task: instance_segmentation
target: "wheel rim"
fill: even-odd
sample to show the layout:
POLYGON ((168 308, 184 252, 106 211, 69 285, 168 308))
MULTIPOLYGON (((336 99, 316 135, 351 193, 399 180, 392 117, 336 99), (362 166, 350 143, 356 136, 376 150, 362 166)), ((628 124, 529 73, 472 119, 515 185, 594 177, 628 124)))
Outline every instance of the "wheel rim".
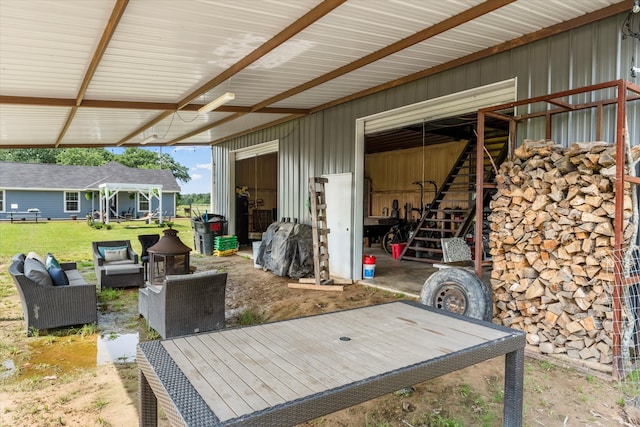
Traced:
POLYGON ((395 236, 395 234, 391 232, 389 232, 383 236, 382 243, 382 247, 388 254, 392 254, 391 243, 392 243, 395 236))
POLYGON ((458 284, 449 283, 442 286, 435 295, 434 298, 433 306, 447 311, 459 314, 465 314, 468 303, 466 292, 458 284))

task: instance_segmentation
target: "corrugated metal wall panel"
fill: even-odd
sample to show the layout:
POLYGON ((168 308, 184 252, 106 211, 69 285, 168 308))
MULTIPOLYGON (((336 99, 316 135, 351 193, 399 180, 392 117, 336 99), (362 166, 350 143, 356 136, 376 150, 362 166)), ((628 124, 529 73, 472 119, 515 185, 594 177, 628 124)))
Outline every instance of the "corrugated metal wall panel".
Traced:
MULTIPOLYGON (((543 40, 379 93, 237 139, 213 147, 214 175, 218 183, 223 183, 230 166, 226 164, 229 150, 277 139, 281 140, 279 158, 279 217, 299 218, 303 222, 308 222, 308 210, 306 206, 307 177, 335 173, 352 172, 356 161, 354 147, 356 119, 401 106, 514 77, 518 78, 518 100, 591 84, 623 78, 630 79, 631 41, 621 39, 620 29, 626 13, 587 26, 543 40)), ((588 112, 555 119, 553 125, 553 138, 560 143, 594 139, 594 113, 588 112)), ((544 120, 537 119, 519 127, 519 138, 540 139, 545 137, 544 120)), ((632 144, 638 144, 640 107, 635 103, 628 110, 629 130, 632 144)), ((605 108, 604 140, 613 140, 615 109, 605 108)), ((224 205, 230 191, 219 185, 216 203, 224 205)))

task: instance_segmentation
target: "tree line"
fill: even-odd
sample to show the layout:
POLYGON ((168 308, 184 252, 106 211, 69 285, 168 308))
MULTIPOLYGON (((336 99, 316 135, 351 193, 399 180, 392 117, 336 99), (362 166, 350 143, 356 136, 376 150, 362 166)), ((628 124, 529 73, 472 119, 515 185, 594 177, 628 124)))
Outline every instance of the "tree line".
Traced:
POLYGON ((177 180, 185 183, 191 180, 187 167, 175 161, 170 155, 165 153, 159 154, 152 151, 135 147, 127 147, 123 153, 117 154, 102 148, 73 148, 51 149, 10 149, 0 150, 0 161, 28 163, 43 163, 67 165, 100 166, 111 161, 115 161, 128 167, 144 169, 169 169, 177 180))
POLYGON ((210 204, 210 193, 200 193, 198 194, 193 194, 179 195, 178 200, 180 205, 188 205, 192 204, 197 205, 206 205, 210 204))

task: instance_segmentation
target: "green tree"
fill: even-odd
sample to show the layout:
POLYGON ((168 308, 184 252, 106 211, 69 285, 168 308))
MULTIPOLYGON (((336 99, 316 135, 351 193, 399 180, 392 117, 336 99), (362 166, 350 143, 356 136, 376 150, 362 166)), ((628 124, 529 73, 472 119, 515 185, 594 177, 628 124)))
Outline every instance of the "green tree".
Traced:
POLYGON ((129 147, 121 154, 114 154, 106 149, 102 148, 74 148, 52 149, 8 149, 0 150, 0 161, 31 163, 46 163, 72 165, 99 166, 114 160, 128 167, 148 169, 169 169, 176 179, 184 183, 191 180, 187 167, 178 163, 168 154, 164 153, 160 155, 153 151, 129 147))
POLYGON ((164 153, 160 155, 152 151, 134 147, 129 147, 121 154, 116 156, 115 160, 120 163, 126 166, 138 168, 153 169, 169 169, 173 174, 176 179, 184 183, 189 182, 191 178, 188 172, 188 168, 178 163, 168 154, 164 153))
POLYGON ((180 204, 184 205, 195 204, 210 204, 210 193, 195 193, 193 194, 181 194, 178 199, 180 204))
POLYGON ((73 165, 99 166, 114 160, 116 156, 112 153, 104 148, 66 148, 57 150, 56 157, 56 164, 73 165))
POLYGON ((0 150, 0 161, 27 163, 56 163, 56 149, 7 149, 3 150, 0 150))

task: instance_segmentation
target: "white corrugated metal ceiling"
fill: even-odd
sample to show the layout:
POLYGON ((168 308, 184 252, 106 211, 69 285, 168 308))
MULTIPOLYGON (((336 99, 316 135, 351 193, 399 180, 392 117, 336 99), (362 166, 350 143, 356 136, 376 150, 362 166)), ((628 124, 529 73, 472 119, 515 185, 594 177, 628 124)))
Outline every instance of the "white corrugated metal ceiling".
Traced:
POLYGON ((152 145, 212 145, 244 133, 313 112, 411 80, 631 9, 631 1, 603 0, 180 0, 1 0, 0 5, 0 148, 50 147, 135 146, 152 133, 159 137, 152 145), (236 99, 211 112, 198 115, 197 108, 227 92, 233 92, 236 99))

